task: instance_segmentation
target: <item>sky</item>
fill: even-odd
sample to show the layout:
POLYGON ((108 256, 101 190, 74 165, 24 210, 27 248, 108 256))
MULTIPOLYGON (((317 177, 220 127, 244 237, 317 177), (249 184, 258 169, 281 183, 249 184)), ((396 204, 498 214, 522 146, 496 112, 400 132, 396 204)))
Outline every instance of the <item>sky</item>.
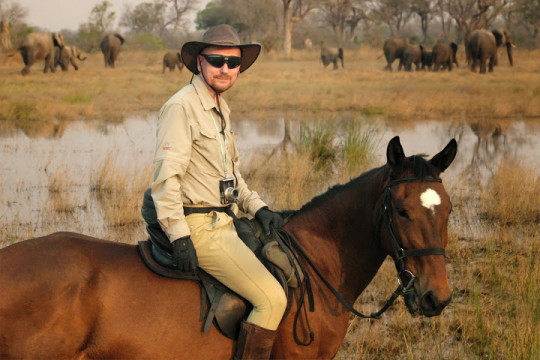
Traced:
MULTIPOLYGON (((17 3, 27 10, 26 23, 31 26, 36 26, 49 31, 57 31, 65 29, 74 30, 78 30, 80 24, 87 22, 90 14, 94 6, 102 2, 102 0, 8 0, 6 4, 17 3)), ((121 16, 124 12, 125 6, 128 5, 132 8, 138 4, 144 2, 150 2, 153 0, 107 0, 113 5, 112 7, 116 14, 116 21, 115 25, 117 26, 121 16)), ((198 10, 203 9, 208 0, 199 0, 198 10)))

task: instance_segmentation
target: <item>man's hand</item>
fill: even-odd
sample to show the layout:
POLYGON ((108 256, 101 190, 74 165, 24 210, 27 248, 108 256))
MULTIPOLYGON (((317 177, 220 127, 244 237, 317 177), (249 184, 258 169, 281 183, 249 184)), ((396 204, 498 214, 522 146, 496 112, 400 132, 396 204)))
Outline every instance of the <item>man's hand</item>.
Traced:
POLYGON ((190 236, 186 236, 176 240, 172 242, 173 248, 173 263, 177 266, 178 270, 185 272, 190 272, 195 275, 197 272, 198 261, 196 251, 190 236))
POLYGON ((265 235, 270 235, 270 227, 277 229, 281 228, 284 223, 283 218, 279 214, 274 212, 270 210, 266 207, 262 207, 255 215, 255 218, 262 224, 265 235))

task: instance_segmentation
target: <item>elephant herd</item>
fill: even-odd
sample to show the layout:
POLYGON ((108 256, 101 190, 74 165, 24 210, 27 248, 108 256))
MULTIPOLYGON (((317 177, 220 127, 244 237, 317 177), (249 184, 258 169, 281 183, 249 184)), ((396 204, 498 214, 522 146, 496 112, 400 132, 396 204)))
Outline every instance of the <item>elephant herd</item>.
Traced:
MULTIPOLYGON (((28 74, 32 65, 39 61, 43 60, 45 65, 43 72, 47 73, 48 71, 55 72, 56 67, 60 66, 63 71, 67 71, 70 63, 76 71, 79 68, 76 59, 83 61, 87 58, 83 57, 81 52, 77 47, 65 45, 63 35, 59 32, 48 32, 44 33, 31 33, 26 36, 18 49, 23 60, 25 67, 20 71, 24 75, 28 74)), ((118 34, 112 34, 104 37, 100 45, 104 57, 105 67, 109 67, 114 68, 115 61, 120 51, 120 47, 124 42, 124 38, 118 34)))
MULTIPOLYGON (((433 47, 431 51, 426 50, 423 45, 411 43, 407 38, 391 37, 384 42, 383 49, 387 64, 384 69, 392 72, 392 64, 395 60, 399 61, 398 70, 413 71, 413 64, 416 70, 427 69, 434 71, 445 70, 452 71, 454 63, 458 67, 457 57, 458 45, 454 42, 439 41, 433 47)), ((20 71, 24 75, 28 74, 31 66, 38 61, 44 60, 45 64, 43 72, 55 72, 55 67, 60 66, 63 71, 67 71, 70 64, 78 71, 77 59, 82 62, 86 59, 77 47, 65 45, 62 34, 58 32, 32 33, 27 35, 18 49, 22 57, 25 67, 20 71)), ((498 64, 497 49, 501 46, 506 46, 509 62, 513 66, 512 50, 513 46, 508 29, 498 29, 490 31, 481 29, 473 31, 466 37, 465 46, 466 59, 472 71, 476 72, 476 67, 480 66, 480 73, 492 72, 494 66, 498 64)), ((103 38, 100 44, 100 48, 103 54, 106 68, 114 68, 116 59, 125 40, 120 34, 109 34, 103 38)), ((343 49, 321 47, 321 61, 325 67, 333 62, 333 69, 338 69, 338 61, 344 68, 343 49)), ((172 72, 176 67, 181 71, 184 66, 179 51, 169 51, 163 57, 163 74, 167 68, 172 72)))
MULTIPOLYGON (((83 61, 87 59, 85 58, 77 47, 65 45, 63 35, 59 32, 49 32, 45 33, 31 33, 26 36, 18 49, 22 57, 25 67, 20 71, 24 75, 28 74, 32 65, 39 61, 43 60, 45 65, 43 72, 46 73, 50 70, 53 73, 58 66, 64 71, 68 71, 70 63, 75 70, 78 70, 78 62, 75 60, 83 61)), ((114 68, 116 59, 125 40, 120 34, 109 34, 104 37, 99 45, 104 58, 104 63, 106 68, 114 68)), ((176 66, 181 72, 184 65, 178 51, 170 51, 165 54, 163 58, 163 73, 167 67, 172 72, 176 66)))
MULTIPOLYGON (((433 47, 431 51, 426 50, 422 44, 413 44, 409 40, 404 38, 393 37, 386 40, 383 46, 383 50, 387 63, 385 70, 392 71, 392 64, 395 60, 399 60, 398 70, 412 71, 413 64, 417 70, 424 70, 427 68, 433 71, 446 70, 451 71, 454 63, 458 67, 456 55, 458 50, 458 45, 454 42, 438 41, 433 47)), ((506 46, 509 62, 513 67, 512 47, 516 47, 512 44, 508 30, 504 29, 498 29, 490 31, 481 29, 473 31, 466 37, 465 46, 465 51, 467 62, 472 72, 476 72, 477 65, 480 67, 480 73, 486 73, 486 63, 488 72, 493 72, 493 68, 498 62, 497 48, 501 46, 506 46)))

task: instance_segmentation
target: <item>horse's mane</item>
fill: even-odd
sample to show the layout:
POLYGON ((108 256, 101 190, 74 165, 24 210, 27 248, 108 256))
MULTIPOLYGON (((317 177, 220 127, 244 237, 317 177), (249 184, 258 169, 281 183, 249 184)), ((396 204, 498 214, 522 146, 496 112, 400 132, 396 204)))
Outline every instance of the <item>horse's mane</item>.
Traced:
POLYGON ((403 174, 407 174, 410 176, 420 179, 422 179, 430 177, 435 178, 439 176, 439 172, 431 163, 426 160, 427 155, 423 154, 417 154, 406 158, 392 170, 391 179, 395 179, 399 177, 403 174))
POLYGON ((398 178, 404 174, 421 179, 429 177, 438 177, 438 171, 426 159, 427 155, 423 154, 407 157, 394 168, 392 170, 388 164, 367 171, 358 176, 347 183, 335 185, 329 188, 326 192, 316 196, 307 203, 303 205, 299 211, 304 211, 319 207, 329 199, 334 197, 338 193, 361 186, 365 182, 374 178, 379 177, 379 182, 383 185, 386 180, 390 180, 398 178))

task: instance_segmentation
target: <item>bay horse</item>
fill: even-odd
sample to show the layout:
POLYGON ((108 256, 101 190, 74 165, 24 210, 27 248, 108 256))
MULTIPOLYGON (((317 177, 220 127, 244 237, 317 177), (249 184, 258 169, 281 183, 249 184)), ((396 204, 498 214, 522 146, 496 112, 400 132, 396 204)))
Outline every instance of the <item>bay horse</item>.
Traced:
MULTIPOLYGON (((235 342, 224 336, 213 326, 208 333, 201 332, 200 311, 200 288, 197 282, 160 277, 146 268, 139 256, 135 245, 106 241, 79 234, 61 232, 20 242, 0 250, 0 358, 79 359, 107 358, 122 359, 148 358, 169 359, 231 359, 235 342)), ((283 229, 296 244, 298 258, 311 282, 314 309, 307 318, 294 316, 304 300, 298 289, 290 289, 291 307, 279 327, 272 355, 275 359, 329 359, 335 356, 346 334, 351 307, 345 305, 352 304, 371 281, 388 254, 394 259, 408 310, 414 315, 437 316, 450 301, 452 292, 446 274, 444 250, 447 244, 447 224, 452 205, 439 176, 452 162, 457 152, 457 143, 453 138, 445 148, 428 161, 424 155, 405 156, 399 138, 395 137, 388 144, 385 165, 371 170, 343 185, 336 185, 295 211, 283 229)))

